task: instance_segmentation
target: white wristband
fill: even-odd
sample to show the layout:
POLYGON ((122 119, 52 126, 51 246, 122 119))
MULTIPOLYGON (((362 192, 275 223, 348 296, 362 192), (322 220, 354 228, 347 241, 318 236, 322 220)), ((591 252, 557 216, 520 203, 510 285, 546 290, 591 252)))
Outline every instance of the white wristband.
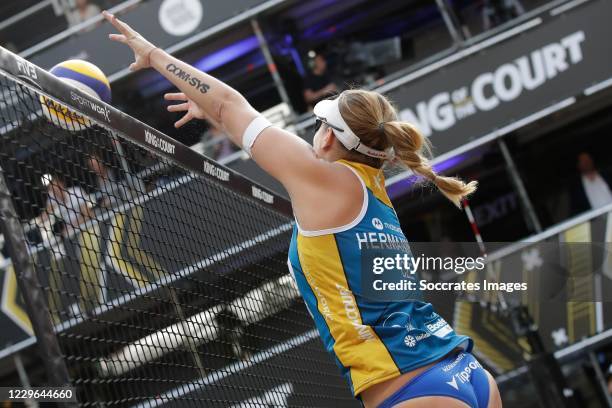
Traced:
POLYGON ((266 118, 262 116, 258 116, 249 124, 244 132, 242 139, 242 147, 245 152, 251 157, 251 149, 257 138, 261 133, 264 130, 273 124, 266 118))

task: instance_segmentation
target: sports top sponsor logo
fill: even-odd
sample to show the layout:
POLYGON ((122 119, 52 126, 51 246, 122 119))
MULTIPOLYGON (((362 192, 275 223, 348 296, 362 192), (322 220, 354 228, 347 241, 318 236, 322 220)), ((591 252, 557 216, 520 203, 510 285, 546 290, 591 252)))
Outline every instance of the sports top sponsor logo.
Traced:
POLYGON ((432 334, 437 337, 444 337, 449 334, 453 331, 449 324, 442 318, 440 318, 434 322, 425 324, 428 331, 432 334))
POLYGON ((342 300, 345 309, 345 313, 348 320, 354 328, 359 338, 364 341, 374 341, 375 339, 372 329, 368 326, 361 323, 361 316, 353 295, 351 291, 341 285, 336 283, 336 287, 342 300))
POLYGON ((372 226, 378 230, 383 230, 384 228, 384 226, 382 222, 379 218, 373 218, 372 221, 372 226))
POLYGON ((431 335, 430 333, 424 332, 425 333, 421 333, 413 335, 406 335, 404 339, 404 343, 406 346, 411 348, 415 346, 420 341, 430 337, 431 335))
POLYGON ((398 233, 403 234, 403 232, 400 227, 397 226, 387 222, 384 223, 384 228, 387 228, 393 231, 398 233))
POLYGON ((430 323, 426 324, 427 329, 431 332, 434 332, 443 327, 447 325, 447 322, 443 319, 439 318, 441 319, 439 319, 433 323, 430 323))

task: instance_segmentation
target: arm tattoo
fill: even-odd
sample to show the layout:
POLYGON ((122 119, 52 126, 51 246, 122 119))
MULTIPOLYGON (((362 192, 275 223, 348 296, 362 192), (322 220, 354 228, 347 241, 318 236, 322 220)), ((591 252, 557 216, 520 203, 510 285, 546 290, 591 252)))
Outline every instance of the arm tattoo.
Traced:
POLYGON ((198 78, 191 76, 190 74, 179 67, 172 63, 170 63, 166 66, 166 70, 177 77, 185 82, 189 85, 197 89, 202 93, 207 93, 211 86, 203 82, 198 78))

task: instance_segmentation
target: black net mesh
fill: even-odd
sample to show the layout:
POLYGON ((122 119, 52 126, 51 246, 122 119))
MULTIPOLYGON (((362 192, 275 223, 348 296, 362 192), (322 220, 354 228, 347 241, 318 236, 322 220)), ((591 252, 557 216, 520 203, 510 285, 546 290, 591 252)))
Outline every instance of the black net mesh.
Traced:
MULTIPOLYGON (((212 180, 186 170, 182 165, 135 144, 123 131, 101 126, 47 99, 35 88, 7 74, 1 74, 0 165, 27 242, 27 247, 46 299, 52 324, 81 406, 263 406, 355 406, 333 360, 324 351, 287 268, 286 259, 292 225, 289 217, 212 180)), ((33 335, 26 316, 17 331, 20 337, 33 335)), ((3 275, 16 273, 4 248, 3 275)), ((225 178, 219 166, 216 177, 225 178)))

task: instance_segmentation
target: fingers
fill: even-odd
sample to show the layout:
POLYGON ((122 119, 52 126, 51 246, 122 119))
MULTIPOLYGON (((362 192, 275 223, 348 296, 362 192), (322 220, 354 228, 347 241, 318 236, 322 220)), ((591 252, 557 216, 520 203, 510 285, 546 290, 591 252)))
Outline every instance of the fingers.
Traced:
POLYGON ((127 44, 127 39, 125 35, 121 34, 109 34, 109 39, 113 41, 119 42, 125 44, 127 44))
POLYGON ((111 15, 108 11, 104 10, 102 12, 103 17, 108 21, 111 22, 111 15))
POLYGON ((102 13, 103 17, 110 23, 119 31, 124 34, 127 34, 124 32, 124 28, 119 25, 118 20, 114 15, 109 13, 108 11, 104 10, 102 13))
POLYGON ((118 31, 127 37, 133 37, 136 33, 130 26, 120 20, 114 15, 110 13, 105 10, 102 14, 106 20, 110 22, 118 31))
POLYGON ((175 128, 179 128, 194 118, 190 112, 187 112, 180 120, 175 123, 175 128))
POLYGON ((187 111, 188 109, 188 103, 180 103, 182 104, 169 105, 167 108, 168 111, 172 112, 187 111))
POLYGON ((177 100, 184 101, 188 99, 184 93, 180 92, 178 93, 166 93, 164 96, 165 100, 177 100))

